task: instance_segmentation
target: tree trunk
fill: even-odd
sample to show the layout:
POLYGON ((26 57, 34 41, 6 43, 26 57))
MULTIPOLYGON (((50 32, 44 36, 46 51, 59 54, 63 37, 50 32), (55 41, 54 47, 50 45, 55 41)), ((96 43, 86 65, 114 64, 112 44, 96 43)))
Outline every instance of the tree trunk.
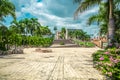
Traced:
POLYGON ((115 24, 113 16, 113 0, 109 0, 109 18, 108 31, 108 44, 112 44, 114 39, 115 29, 115 24))

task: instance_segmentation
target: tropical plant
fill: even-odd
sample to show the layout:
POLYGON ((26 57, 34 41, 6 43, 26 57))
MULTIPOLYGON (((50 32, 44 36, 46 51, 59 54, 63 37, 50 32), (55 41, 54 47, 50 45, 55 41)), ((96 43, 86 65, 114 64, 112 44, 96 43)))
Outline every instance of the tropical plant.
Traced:
POLYGON ((15 34, 19 33, 20 35, 21 31, 20 29, 21 25, 19 24, 20 23, 15 20, 14 19, 11 23, 10 27, 9 25, 9 30, 12 32, 17 33, 15 34))
POLYGON ((96 52, 92 55, 93 57, 94 67, 101 71, 103 74, 111 78, 109 79, 111 80, 119 80, 120 78, 120 68, 119 70, 120 66, 120 58, 119 53, 120 55, 120 49, 112 48, 111 49, 105 50, 100 50, 96 52))
POLYGON ((87 33, 80 29, 81 30, 76 30, 78 29, 74 30, 68 31, 68 35, 72 38, 75 38, 81 40, 86 40, 84 41, 89 40, 90 40, 90 35, 87 34, 87 33))
POLYGON ((9 15, 12 15, 14 19, 16 18, 15 11, 15 7, 13 3, 12 3, 8 0, 0 0, 0 22, 2 20, 3 22, 4 18, 5 17, 9 15))
POLYGON ((66 30, 65 27, 62 27, 61 32, 61 38, 64 39, 65 39, 66 30))
POLYGON ((60 45, 65 45, 65 43, 64 42, 60 42, 60 45))
POLYGON ((75 16, 78 16, 78 13, 81 12, 82 12, 94 6, 94 5, 104 3, 102 2, 106 3, 108 8, 107 9, 109 13, 108 14, 108 40, 109 38, 108 42, 109 44, 113 43, 114 39, 115 31, 115 24, 113 15, 114 11, 114 8, 119 6, 115 6, 118 5, 120 1, 118 0, 109 0, 105 1, 101 0, 83 0, 85 1, 81 0, 74 0, 75 3, 79 3, 79 5, 75 13, 75 16))
POLYGON ((36 30, 39 30, 39 28, 41 25, 38 21, 38 19, 36 18, 31 18, 28 25, 29 25, 29 31, 31 35, 36 35, 34 34, 36 30))
POLYGON ((9 42, 9 38, 8 38, 10 34, 10 33, 7 27, 3 25, 3 23, 2 22, 6 20, 4 18, 9 15, 10 15, 15 19, 16 19, 15 10, 15 6, 12 4, 14 3, 12 3, 8 0, 0 0, 0 29, 1 27, 0 32, 0 43, 1 47, 0 45, 0 50, 6 50, 9 48, 7 47, 9 42))
POLYGON ((31 36, 36 35, 37 35, 36 30, 40 32, 40 28, 41 26, 39 22, 38 23, 38 19, 34 18, 29 18, 31 19, 29 19, 27 18, 23 19, 19 21, 14 20, 11 24, 10 28, 11 27, 15 27, 14 28, 16 27, 17 31, 16 29, 17 33, 24 35, 33 35, 31 36))
POLYGON ((95 22, 97 22, 98 26, 99 24, 100 30, 100 36, 105 35, 107 35, 108 29, 107 25, 108 21, 108 13, 107 8, 109 7, 106 7, 107 3, 102 3, 98 6, 100 6, 99 9, 99 10, 98 14, 96 14, 92 16, 89 17, 87 24, 90 25, 95 22))
MULTIPOLYGON (((107 6, 106 8, 107 4, 106 3, 102 3, 100 4, 99 13, 98 14, 91 16, 88 20, 88 24, 90 25, 95 22, 97 22, 99 24, 100 28, 100 35, 102 36, 103 35, 107 35, 108 29, 107 22, 108 24, 108 15, 107 6)), ((119 34, 120 31, 120 26, 119 28, 120 24, 120 19, 119 21, 120 14, 120 10, 118 9, 114 9, 114 13, 113 16, 114 14, 115 24, 115 37, 114 38, 117 43, 119 43, 120 41, 120 37, 119 39, 120 33, 119 34)))
POLYGON ((62 27, 61 31, 62 33, 66 33, 66 31, 65 27, 62 27))
POLYGON ((6 26, 2 25, 1 27, 0 25, 0 50, 6 50, 6 45, 8 42, 8 30, 6 26))
POLYGON ((81 47, 95 47, 95 44, 89 41, 84 41, 78 40, 74 40, 75 43, 81 47))
POLYGON ((43 35, 51 35, 51 32, 49 28, 47 27, 49 26, 41 26, 40 29, 40 34, 43 35))

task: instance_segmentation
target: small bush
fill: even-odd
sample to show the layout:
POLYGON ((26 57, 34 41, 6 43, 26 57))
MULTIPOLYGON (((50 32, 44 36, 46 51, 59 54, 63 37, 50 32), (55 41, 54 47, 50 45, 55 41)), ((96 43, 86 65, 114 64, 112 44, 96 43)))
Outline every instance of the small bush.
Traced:
POLYGON ((95 44, 91 42, 85 41, 76 40, 75 43, 82 47, 95 47, 95 44))
POLYGON ((64 42, 60 42, 60 45, 65 45, 65 43, 64 42))
POLYGON ((91 42, 86 42, 86 47, 95 47, 95 44, 91 42))
POLYGON ((52 36, 51 38, 46 38, 35 36, 23 36, 19 35, 15 37, 19 37, 18 38, 13 38, 12 36, 10 44, 13 45, 17 44, 15 45, 19 46, 24 45, 38 47, 38 46, 43 47, 48 47, 52 44, 53 40, 52 36), (16 41, 15 39, 16 39, 18 40, 16 41))
POLYGON ((119 56, 120 52, 120 49, 112 48, 110 49, 104 50, 100 50, 93 54, 92 57, 93 55, 93 60, 95 64, 95 67, 99 70, 104 74, 109 77, 113 80, 120 80, 120 54, 119 56))

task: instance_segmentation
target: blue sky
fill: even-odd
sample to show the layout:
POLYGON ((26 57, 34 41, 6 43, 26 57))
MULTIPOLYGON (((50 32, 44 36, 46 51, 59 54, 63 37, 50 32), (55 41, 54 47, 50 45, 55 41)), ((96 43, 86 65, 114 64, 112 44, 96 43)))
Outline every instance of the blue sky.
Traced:
MULTIPOLYGON (((94 14, 97 13, 98 9, 98 7, 93 7, 92 9, 88 10, 83 13, 79 14, 79 16, 78 20, 74 20, 73 15, 74 17, 74 13, 77 7, 77 4, 73 4, 73 0, 10 0, 15 4, 16 10, 17 20, 19 20, 25 18, 29 18, 33 17, 38 18, 38 19, 41 24, 41 25, 45 26, 49 26, 50 29, 53 30, 54 26, 57 26, 60 31, 61 26, 62 27, 65 27, 71 29, 71 28, 76 29, 82 29, 90 34, 92 34, 96 35, 98 31, 98 25, 94 24, 93 24, 90 26, 86 25, 86 22, 89 16, 94 14)), ((5 25, 9 26, 11 21, 12 21, 12 19, 9 15, 6 19, 5 25)))

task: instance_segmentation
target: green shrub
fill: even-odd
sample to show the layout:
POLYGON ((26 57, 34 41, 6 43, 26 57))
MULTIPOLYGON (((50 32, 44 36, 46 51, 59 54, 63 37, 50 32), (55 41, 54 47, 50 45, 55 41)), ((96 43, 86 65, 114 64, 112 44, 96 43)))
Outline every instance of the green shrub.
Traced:
POLYGON ((78 40, 75 40, 75 43, 82 47, 95 47, 95 44, 91 42, 78 40))
POLYGON ((85 45, 87 47, 95 47, 95 44, 91 42, 86 42, 85 45))
POLYGON ((29 36, 15 35, 11 35, 9 38, 9 44, 14 45, 20 46, 23 45, 31 46, 38 47, 38 46, 43 47, 48 47, 52 44, 53 40, 52 36, 51 38, 46 38, 35 36, 29 36))
POLYGON ((78 42, 79 46, 83 46, 81 47, 85 46, 85 43, 84 42, 78 42))
POLYGON ((60 42, 60 45, 65 45, 65 43, 64 42, 60 42))
POLYGON ((100 56, 102 56, 102 54, 106 51, 104 50, 98 50, 96 53, 92 54, 93 60, 94 61, 99 61, 100 56))
POLYGON ((108 76, 113 80, 119 80, 120 78, 120 57, 119 52, 120 54, 120 49, 112 48, 113 49, 104 50, 100 50, 95 53, 91 56, 93 56, 93 62, 95 63, 95 67, 99 70, 103 72, 102 73, 108 76))

